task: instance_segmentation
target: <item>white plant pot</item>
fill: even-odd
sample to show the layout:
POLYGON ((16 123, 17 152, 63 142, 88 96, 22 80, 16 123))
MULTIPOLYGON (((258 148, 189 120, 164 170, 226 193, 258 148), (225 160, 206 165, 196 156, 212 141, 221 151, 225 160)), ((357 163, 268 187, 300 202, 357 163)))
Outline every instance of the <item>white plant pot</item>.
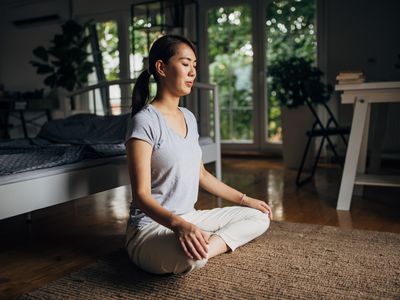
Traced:
MULTIPOLYGON (((284 107, 281 108, 281 115, 283 142, 282 149, 283 147, 283 159, 285 167, 292 169, 298 169, 301 163, 301 161, 306 145, 308 138, 306 132, 311 129, 314 122, 314 118, 308 107, 304 106, 302 106, 291 109, 284 107)), ((308 153, 304 166, 304 170, 310 170, 315 156, 314 141, 312 141, 308 153)))

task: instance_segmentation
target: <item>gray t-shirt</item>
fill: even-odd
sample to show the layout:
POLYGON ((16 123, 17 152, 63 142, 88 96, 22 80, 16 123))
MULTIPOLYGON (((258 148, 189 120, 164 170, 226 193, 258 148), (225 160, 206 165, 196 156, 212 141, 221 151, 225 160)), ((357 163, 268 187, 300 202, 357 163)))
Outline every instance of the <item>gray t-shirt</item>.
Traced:
MULTIPOLYGON (((187 213, 194 210, 194 205, 197 200, 198 195, 200 167, 202 155, 198 140, 199 136, 195 117, 190 111, 182 107, 179 108, 184 115, 187 128, 187 133, 186 137, 181 136, 175 131, 169 127, 165 118, 153 105, 147 105, 132 118, 128 122, 127 140, 135 138, 145 141, 150 144, 153 148, 151 159, 151 191, 152 195, 162 206, 175 214, 179 215, 187 213)), ((141 227, 152 222, 153 220, 135 207, 134 198, 131 204, 129 225, 141 227)))

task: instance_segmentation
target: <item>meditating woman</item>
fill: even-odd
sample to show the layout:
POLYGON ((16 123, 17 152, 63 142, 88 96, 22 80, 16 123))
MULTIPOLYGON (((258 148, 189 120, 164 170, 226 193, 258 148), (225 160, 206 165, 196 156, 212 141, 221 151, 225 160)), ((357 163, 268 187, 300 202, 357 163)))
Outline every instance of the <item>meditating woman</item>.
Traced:
POLYGON ((130 121, 126 146, 133 197, 126 236, 126 246, 130 259, 139 267, 148 272, 159 274, 171 273, 184 274, 204 266, 208 259, 225 252, 232 251, 262 234, 268 229, 272 215, 270 207, 263 201, 252 198, 228 186, 217 179, 204 168, 201 150, 198 141, 199 136, 195 117, 189 110, 178 106, 180 98, 190 93, 196 76, 196 55, 194 45, 182 36, 167 35, 156 40, 152 46, 149 55, 149 69, 140 74, 133 91, 132 102, 132 117, 130 121), (239 205, 208 210, 196 210, 194 206, 198 196, 199 185, 207 191, 216 196, 221 197, 239 205), (157 92, 155 98, 149 101, 149 76, 153 76, 157 84, 157 92))

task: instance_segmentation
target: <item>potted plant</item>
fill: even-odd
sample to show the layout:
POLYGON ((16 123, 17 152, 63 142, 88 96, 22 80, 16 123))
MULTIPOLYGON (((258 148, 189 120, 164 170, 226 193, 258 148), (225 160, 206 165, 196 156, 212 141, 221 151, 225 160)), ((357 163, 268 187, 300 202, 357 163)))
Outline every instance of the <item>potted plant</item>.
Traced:
MULTIPOLYGON (((305 105, 307 98, 312 104, 316 104, 328 101, 332 91, 332 87, 323 83, 321 79, 323 72, 313 65, 311 61, 301 57, 291 57, 286 59, 279 59, 269 67, 269 80, 271 84, 271 94, 275 96, 279 102, 281 107, 282 136, 283 142, 283 155, 285 166, 289 168, 298 168, 300 164, 303 152, 307 139, 306 132, 311 129, 314 119, 309 108, 305 105)), ((310 168, 313 151, 309 151, 309 155, 306 161, 305 168, 310 168)))
POLYGON ((89 23, 82 25, 72 20, 69 20, 61 26, 62 34, 56 34, 50 42, 51 46, 47 48, 40 46, 34 49, 33 54, 39 60, 29 61, 36 69, 37 73, 41 75, 47 75, 44 79, 44 84, 50 88, 50 94, 53 96, 47 98, 57 98, 58 93, 57 89, 62 88, 68 91, 72 91, 83 86, 88 80, 88 76, 93 70, 94 64, 87 59, 91 55, 88 51, 90 37, 87 35, 89 23))

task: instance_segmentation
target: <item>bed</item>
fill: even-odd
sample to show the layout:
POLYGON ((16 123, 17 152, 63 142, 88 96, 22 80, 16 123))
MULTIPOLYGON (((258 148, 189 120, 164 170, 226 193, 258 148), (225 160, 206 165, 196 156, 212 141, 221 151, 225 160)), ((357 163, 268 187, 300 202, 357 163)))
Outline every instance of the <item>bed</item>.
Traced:
MULTIPOLYGON (((128 184, 130 183, 126 165, 126 160, 123 142, 125 135, 127 114, 118 116, 98 116, 91 114, 76 114, 68 107, 65 112, 69 117, 62 120, 56 120, 46 123, 35 138, 0 142, 0 220, 39 209, 62 203, 128 184), (59 132, 65 133, 61 138, 59 132), (33 159, 32 162, 25 158, 33 159)), ((211 91, 213 96, 213 137, 203 135, 199 140, 203 153, 203 163, 215 162, 216 177, 221 178, 221 169, 218 100, 216 86, 207 84, 197 83, 195 88, 211 91)), ((113 85, 119 85, 129 83, 121 80, 91 86, 67 95, 68 100, 77 95, 113 85)))

